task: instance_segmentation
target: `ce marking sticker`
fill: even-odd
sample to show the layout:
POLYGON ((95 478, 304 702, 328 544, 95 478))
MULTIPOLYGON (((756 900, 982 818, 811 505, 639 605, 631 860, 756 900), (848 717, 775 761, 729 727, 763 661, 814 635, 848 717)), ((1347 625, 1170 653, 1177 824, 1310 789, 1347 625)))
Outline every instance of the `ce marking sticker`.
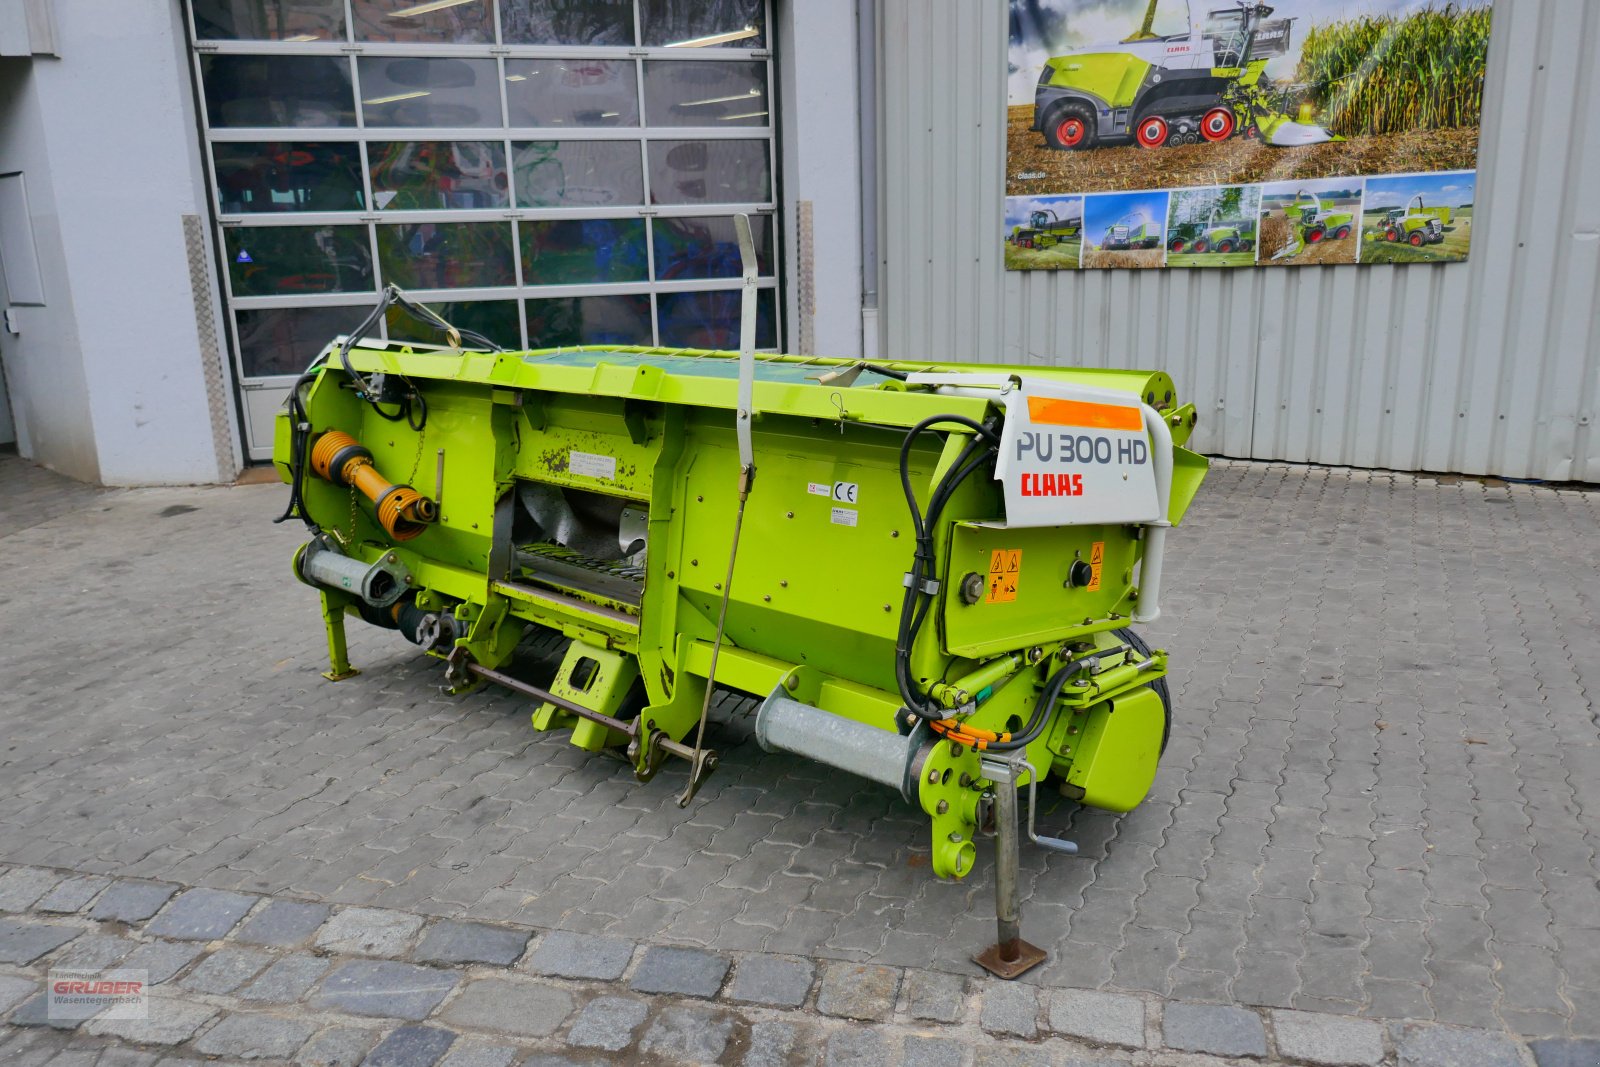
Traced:
POLYGON ((853 504, 858 503, 859 489, 858 483, 840 481, 832 484, 832 500, 839 502, 853 504))

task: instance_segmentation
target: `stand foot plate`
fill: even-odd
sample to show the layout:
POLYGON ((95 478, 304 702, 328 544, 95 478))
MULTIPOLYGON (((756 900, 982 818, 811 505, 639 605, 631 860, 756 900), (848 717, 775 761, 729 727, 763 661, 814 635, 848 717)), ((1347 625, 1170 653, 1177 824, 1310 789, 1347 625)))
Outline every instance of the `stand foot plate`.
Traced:
POLYGON ((1019 939, 1007 945, 995 944, 973 957, 974 962, 999 978, 1008 980, 1016 978, 1048 959, 1045 951, 1023 940, 1019 939), (1006 956, 1014 957, 1007 960, 1006 956))

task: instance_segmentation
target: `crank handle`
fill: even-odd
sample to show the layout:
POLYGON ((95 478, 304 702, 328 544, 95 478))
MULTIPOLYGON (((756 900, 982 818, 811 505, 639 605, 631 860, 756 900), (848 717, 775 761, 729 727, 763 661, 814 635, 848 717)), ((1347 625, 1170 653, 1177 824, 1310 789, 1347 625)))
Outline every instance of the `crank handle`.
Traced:
POLYGON ((1078 847, 1074 842, 1058 838, 1039 836, 1030 832, 1030 840, 1035 844, 1045 849, 1075 856, 1078 852, 1078 847))

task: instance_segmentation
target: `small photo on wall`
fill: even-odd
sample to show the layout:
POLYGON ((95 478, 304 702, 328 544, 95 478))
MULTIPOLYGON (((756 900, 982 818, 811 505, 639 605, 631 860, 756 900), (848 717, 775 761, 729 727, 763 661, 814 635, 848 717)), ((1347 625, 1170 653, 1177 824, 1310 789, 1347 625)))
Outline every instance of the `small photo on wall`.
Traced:
POLYGON ((1361 263, 1459 262, 1468 259, 1474 215, 1475 171, 1466 171, 1366 179, 1360 258, 1361 263))
POLYGON ((1256 261, 1261 188, 1255 185, 1236 185, 1174 190, 1171 194, 1165 239, 1168 267, 1219 267, 1252 266, 1256 261))
POLYGON ((1086 268, 1161 268, 1165 262, 1165 225, 1169 204, 1169 194, 1164 191, 1140 192, 1091 195, 1085 197, 1082 266, 1086 268))
POLYGON ((1084 214, 1083 197, 1078 195, 1054 195, 1037 197, 1007 197, 1005 204, 1005 269, 1076 269, 1079 265, 1082 242, 1084 214))
POLYGON ((1303 180, 1269 184, 1263 187, 1260 216, 1258 261, 1261 266, 1348 264, 1357 262, 1362 196, 1362 178, 1334 178, 1315 180, 1303 180))

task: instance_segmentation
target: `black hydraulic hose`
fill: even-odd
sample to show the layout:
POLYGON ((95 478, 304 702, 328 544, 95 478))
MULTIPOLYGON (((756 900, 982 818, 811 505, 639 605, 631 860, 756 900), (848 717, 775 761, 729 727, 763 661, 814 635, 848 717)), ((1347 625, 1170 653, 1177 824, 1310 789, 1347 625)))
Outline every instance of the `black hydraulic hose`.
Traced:
POLYGON ((923 592, 935 562, 932 535, 945 505, 958 486, 974 471, 986 462, 999 441, 992 428, 967 417, 958 415, 937 415, 922 420, 907 433, 899 453, 901 481, 912 520, 915 548, 897 628, 895 671, 898 690, 908 710, 919 717, 930 719, 944 718, 946 712, 917 692, 910 676, 910 652, 933 600, 923 592), (910 450, 917 436, 939 424, 961 425, 970 429, 980 438, 970 442, 930 496, 928 513, 925 518, 918 507, 909 469, 910 450))
POLYGON ((1103 657, 1125 653, 1130 650, 1128 645, 1112 648, 1102 648, 1069 661, 1050 676, 1041 692, 1030 720, 1022 732, 1006 742, 991 742, 988 746, 990 751, 1012 751, 1024 748, 1038 738, 1048 724, 1050 713, 1058 700, 1068 678, 1103 657))

